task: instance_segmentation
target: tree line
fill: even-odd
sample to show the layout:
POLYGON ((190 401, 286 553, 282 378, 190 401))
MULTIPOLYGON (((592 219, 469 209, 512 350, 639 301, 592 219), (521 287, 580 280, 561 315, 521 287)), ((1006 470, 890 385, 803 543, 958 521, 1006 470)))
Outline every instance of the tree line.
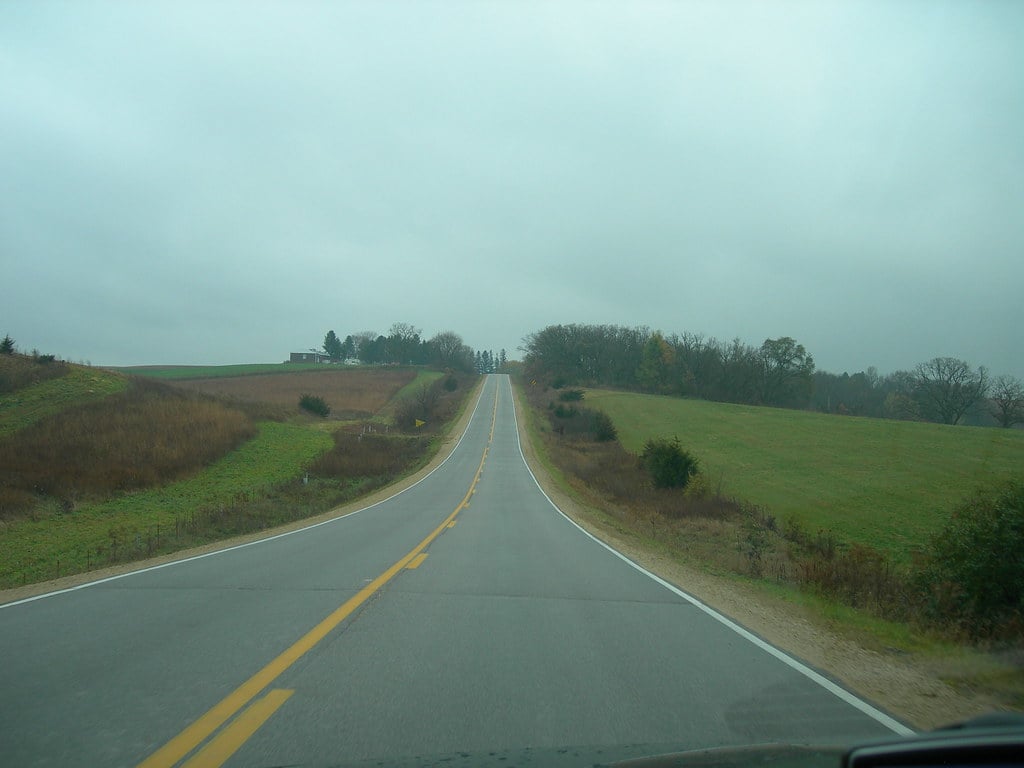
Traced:
POLYGON ((353 359, 365 364, 431 365, 439 368, 467 372, 476 371, 479 354, 463 342, 462 337, 453 331, 441 331, 429 339, 423 339, 422 330, 411 324, 398 322, 392 325, 386 336, 370 330, 346 335, 342 340, 334 330, 329 330, 325 336, 322 351, 334 363, 353 359))
POLYGON ((492 350, 474 350, 463 342, 462 337, 453 331, 443 331, 426 340, 422 338, 422 330, 408 323, 394 323, 386 335, 368 331, 348 335, 342 340, 333 329, 325 335, 322 351, 333 362, 356 360, 365 364, 431 365, 443 369, 482 374, 504 371, 508 362, 506 350, 502 349, 497 354, 492 350))
POLYGON ((559 387, 570 385, 599 386, 725 402, 816 410, 830 413, 933 421, 941 423, 997 424, 1006 428, 1024 422, 1024 384, 1009 375, 992 379, 984 367, 973 369, 961 359, 942 357, 920 364, 913 369, 882 376, 873 368, 853 374, 835 374, 816 370, 813 356, 791 336, 765 340, 759 347, 735 339, 728 343, 696 333, 667 334, 644 327, 573 324, 549 326, 524 338, 524 370, 528 378, 559 387))

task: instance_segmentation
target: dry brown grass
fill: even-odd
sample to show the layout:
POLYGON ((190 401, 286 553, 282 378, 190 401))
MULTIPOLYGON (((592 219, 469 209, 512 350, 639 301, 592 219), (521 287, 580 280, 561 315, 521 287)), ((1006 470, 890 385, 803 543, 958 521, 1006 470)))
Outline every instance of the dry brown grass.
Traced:
POLYGON ((66 363, 45 357, 35 357, 20 354, 0 355, 0 393, 12 392, 21 388, 47 380, 63 376, 69 372, 70 368, 66 363))
POLYGON ((217 459, 256 433, 256 425, 242 412, 198 394, 187 393, 150 381, 138 379, 124 392, 81 407, 69 409, 20 430, 0 442, 0 520, 21 514, 41 495, 59 499, 64 506, 73 506, 77 499, 150 486, 183 477, 217 459))
POLYGON ((283 374, 259 374, 236 377, 187 380, 174 382, 174 386, 225 398, 248 402, 271 403, 298 413, 299 398, 304 394, 312 394, 323 398, 330 407, 332 417, 343 419, 368 418, 381 410, 400 389, 414 380, 418 372, 408 368, 357 368, 299 372, 283 374))
POLYGON ((388 480, 398 475, 424 456, 429 444, 427 438, 415 438, 385 435, 374 433, 360 434, 338 430, 333 433, 334 445, 333 449, 319 458, 310 468, 311 474, 342 479, 377 478, 388 480))

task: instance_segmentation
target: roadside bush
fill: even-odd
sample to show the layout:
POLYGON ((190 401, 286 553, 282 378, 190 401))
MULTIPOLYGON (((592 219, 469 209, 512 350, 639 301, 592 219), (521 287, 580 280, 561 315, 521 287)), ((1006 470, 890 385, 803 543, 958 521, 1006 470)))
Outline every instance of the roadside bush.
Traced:
POLYGON ((594 437, 597 442, 609 442, 617 439, 617 431, 610 417, 605 413, 601 411, 590 411, 593 415, 593 427, 594 437))
POLYGON ((917 585, 926 596, 926 610, 933 620, 955 623, 970 634, 978 637, 1001 636, 1008 632, 1020 633, 1024 620, 1024 482, 1015 482, 997 491, 977 494, 959 505, 953 512, 946 526, 932 539, 925 563, 917 575, 917 585))
POLYGON ((299 405, 301 409, 322 417, 327 417, 330 413, 330 407, 322 397, 309 394, 301 394, 299 401, 299 405))
POLYGON ((578 402, 584 400, 584 392, 579 389, 571 389, 559 393, 559 400, 566 402, 578 402))
POLYGON ((617 440, 617 431, 610 417, 602 411, 570 405, 550 403, 549 408, 549 416, 553 431, 560 435, 598 442, 610 442, 617 440))
POLYGON ((382 484, 399 474, 426 454, 429 444, 427 438, 415 438, 384 435, 371 433, 359 434, 339 430, 333 433, 334 445, 332 450, 324 454, 310 466, 310 472, 316 476, 348 480, 363 478, 378 478, 382 484))
POLYGON ((699 472, 698 459, 681 447, 678 438, 669 439, 660 438, 648 440, 640 457, 641 466, 650 474, 656 488, 685 488, 691 478, 699 472))
POLYGON ((800 560, 797 566, 796 576, 799 583, 809 586, 821 594, 851 606, 870 609, 876 614, 895 620, 904 620, 912 609, 907 600, 905 582, 900 576, 887 556, 879 550, 860 544, 853 544, 847 549, 835 551, 830 557, 820 553, 810 555, 800 560))
POLYGON ((468 394, 464 376, 452 373, 428 383, 422 383, 409 395, 396 402, 392 416, 394 425, 405 431, 418 430, 417 420, 423 421, 428 430, 438 428, 449 421, 456 413, 461 399, 468 394))

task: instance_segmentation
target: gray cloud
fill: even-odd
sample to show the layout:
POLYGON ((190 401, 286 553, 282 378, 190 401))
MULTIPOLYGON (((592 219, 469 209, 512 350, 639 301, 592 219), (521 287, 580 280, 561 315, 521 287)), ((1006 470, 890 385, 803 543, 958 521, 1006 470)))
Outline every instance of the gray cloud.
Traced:
POLYGON ((454 328, 474 347, 515 350, 523 336, 552 322, 601 322, 698 332, 755 343, 783 334, 797 337, 827 370, 897 369, 946 353, 1022 376, 1023 209, 1024 9, 1013 3, 268 3, 34 3, 5 5, 0 26, 0 236, 6 286, 1 329, 27 345, 99 364, 279 360, 289 351, 319 343, 328 327, 343 333, 413 321, 428 334, 454 328))

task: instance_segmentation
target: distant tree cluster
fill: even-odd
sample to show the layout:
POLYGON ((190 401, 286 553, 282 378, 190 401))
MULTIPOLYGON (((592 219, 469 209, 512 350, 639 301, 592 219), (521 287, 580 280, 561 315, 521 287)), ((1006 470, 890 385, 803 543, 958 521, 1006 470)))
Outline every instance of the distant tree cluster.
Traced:
POLYGON ((809 405, 813 389, 814 359, 803 346, 791 338, 768 339, 758 348, 736 341, 725 343, 696 334, 668 335, 642 327, 630 328, 607 325, 573 325, 550 326, 524 339, 526 374, 533 378, 542 378, 560 387, 568 384, 602 385, 653 393, 701 398, 711 400, 804 408, 809 405))
POLYGON ((913 368, 881 377, 875 368, 850 375, 817 371, 812 355, 792 337, 766 339, 758 348, 735 339, 727 343, 698 334, 667 335, 644 327, 569 324, 549 326, 524 338, 526 376, 560 387, 571 385, 606 386, 645 392, 727 402, 818 410, 830 413, 931 421, 948 424, 997 424, 1005 428, 1024 423, 1024 385, 1015 377, 1001 376, 992 380, 984 367, 973 369, 965 361, 941 356, 913 368))
POLYGON ((350 334, 342 340, 333 329, 328 331, 323 341, 323 353, 335 362, 354 359, 366 364, 432 365, 440 368, 468 372, 475 370, 477 357, 472 349, 465 344, 460 335, 452 331, 442 331, 427 341, 422 338, 422 330, 408 323, 394 323, 386 335, 368 331, 350 334))
POLYGON ((503 372, 508 364, 506 352, 503 348, 497 356, 493 351, 477 351, 475 354, 475 369, 477 373, 481 375, 491 373, 503 372))
POLYGON ((855 374, 816 373, 812 407, 825 412, 886 418, 922 420, 951 425, 959 424, 994 425, 1007 428, 1024 423, 1024 386, 1018 378, 1003 375, 992 380, 984 366, 973 369, 966 361, 949 357, 938 357, 918 365, 912 371, 899 371, 881 377, 874 368, 855 374))

